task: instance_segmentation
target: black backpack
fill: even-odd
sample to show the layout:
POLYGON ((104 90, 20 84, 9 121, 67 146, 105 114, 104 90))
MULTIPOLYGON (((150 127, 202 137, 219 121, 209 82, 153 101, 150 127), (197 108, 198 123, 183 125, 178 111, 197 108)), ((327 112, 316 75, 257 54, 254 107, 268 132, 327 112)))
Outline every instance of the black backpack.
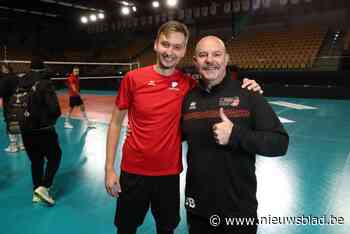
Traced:
POLYGON ((34 82, 32 85, 26 86, 20 81, 13 95, 11 96, 7 105, 6 115, 7 125, 9 133, 14 134, 19 134, 24 130, 28 130, 33 129, 34 124, 32 107, 33 97, 38 88, 39 81, 34 82))

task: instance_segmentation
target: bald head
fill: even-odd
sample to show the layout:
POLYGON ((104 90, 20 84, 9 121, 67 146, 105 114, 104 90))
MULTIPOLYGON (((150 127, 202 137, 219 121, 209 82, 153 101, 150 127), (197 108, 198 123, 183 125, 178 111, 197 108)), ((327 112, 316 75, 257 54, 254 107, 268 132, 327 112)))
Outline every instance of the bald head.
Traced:
POLYGON ((206 49, 212 47, 218 50, 220 50, 226 53, 226 48, 224 42, 219 38, 215 36, 206 36, 199 40, 199 41, 196 46, 195 51, 196 54, 200 52, 204 48, 206 49))
POLYGON ((210 87, 220 83, 226 75, 226 68, 228 63, 229 57, 226 51, 225 45, 223 41, 219 38, 215 36, 207 36, 198 41, 196 46, 193 60, 196 67, 201 76, 205 83, 210 87))

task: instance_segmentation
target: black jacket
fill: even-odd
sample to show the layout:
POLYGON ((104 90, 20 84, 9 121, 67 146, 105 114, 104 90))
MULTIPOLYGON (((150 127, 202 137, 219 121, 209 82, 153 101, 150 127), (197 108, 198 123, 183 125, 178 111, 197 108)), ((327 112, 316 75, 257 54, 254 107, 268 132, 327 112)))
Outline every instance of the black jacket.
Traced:
POLYGON ((58 118, 61 114, 61 110, 59 104, 58 99, 53 86, 52 82, 47 78, 47 73, 43 72, 31 71, 23 77, 5 77, 0 80, 0 97, 6 99, 13 95, 18 85, 22 87, 30 87, 34 85, 34 83, 38 81, 37 89, 34 93, 30 108, 30 112, 33 116, 34 128, 30 130, 26 130, 22 133, 33 133, 43 131, 45 131, 49 128, 54 126, 58 118))
POLYGON ((13 74, 3 74, 3 72, 0 76, 0 99, 2 96, 3 100, 3 113, 5 121, 6 123, 6 111, 7 105, 12 94, 13 90, 15 90, 17 86, 18 82, 18 77, 17 77, 13 74))
POLYGON ((186 180, 186 198, 185 205, 188 211, 204 217, 209 217, 214 214, 223 215, 256 216, 258 202, 256 197, 257 183, 255 171, 256 154, 268 156, 278 156, 286 154, 289 138, 280 121, 264 97, 259 94, 242 89, 240 81, 232 80, 228 74, 220 84, 207 91, 201 82, 186 97, 183 104, 183 116, 182 125, 184 137, 188 144, 188 153, 187 158, 188 166, 186 180), (215 141, 212 128, 215 123, 221 122, 219 113, 220 107, 224 107, 224 112, 234 124, 228 145, 224 146, 218 145, 215 141))

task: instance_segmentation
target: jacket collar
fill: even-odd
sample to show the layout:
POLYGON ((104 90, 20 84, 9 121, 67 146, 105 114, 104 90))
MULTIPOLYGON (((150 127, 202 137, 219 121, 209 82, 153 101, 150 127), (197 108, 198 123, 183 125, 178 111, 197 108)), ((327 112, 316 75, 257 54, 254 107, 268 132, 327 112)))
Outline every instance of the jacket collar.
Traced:
POLYGON ((212 87, 210 88, 212 89, 208 89, 206 84, 205 83, 202 79, 199 79, 198 86, 201 91, 208 93, 214 93, 219 91, 225 87, 229 82, 231 78, 231 72, 226 72, 226 74, 223 80, 218 84, 212 87))

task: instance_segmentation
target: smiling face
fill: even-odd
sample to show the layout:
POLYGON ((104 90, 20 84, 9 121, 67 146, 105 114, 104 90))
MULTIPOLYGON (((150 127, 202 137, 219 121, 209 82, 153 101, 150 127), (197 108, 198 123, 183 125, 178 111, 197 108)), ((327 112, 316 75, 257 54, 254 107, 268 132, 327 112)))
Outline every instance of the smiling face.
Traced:
POLYGON ((195 54, 193 59, 196 67, 198 71, 201 75, 203 80, 209 85, 214 85, 220 83, 226 75, 226 68, 228 63, 229 57, 226 51, 224 43, 218 38, 214 36, 209 36, 203 38, 198 42, 195 50, 195 54))
POLYGON ((157 55, 157 63, 158 69, 163 70, 174 70, 177 65, 184 56, 186 51, 186 38, 184 34, 180 32, 170 32, 167 34, 160 34, 154 45, 154 49, 157 55))
POLYGON ((155 68, 160 73, 165 75, 169 75, 173 73, 176 67, 180 61, 184 56, 186 51, 186 47, 189 35, 189 31, 185 24, 183 24, 177 21, 169 21, 160 26, 156 39, 154 43, 154 51, 156 52, 157 60, 155 68))

